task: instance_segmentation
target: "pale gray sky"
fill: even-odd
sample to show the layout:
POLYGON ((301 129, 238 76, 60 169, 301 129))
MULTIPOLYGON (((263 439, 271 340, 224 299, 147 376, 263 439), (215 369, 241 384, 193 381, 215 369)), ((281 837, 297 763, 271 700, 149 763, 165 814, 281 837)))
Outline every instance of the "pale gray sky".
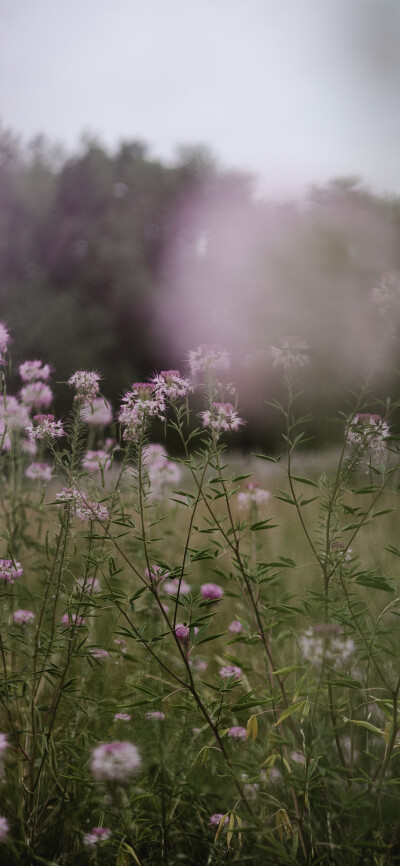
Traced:
POLYGON ((149 143, 152 154, 171 159, 178 144, 208 144, 224 165, 250 169, 262 178, 266 191, 274 195, 296 194, 308 183, 325 181, 333 176, 357 173, 376 190, 400 193, 400 0, 0 0, 0 120, 26 139, 41 131, 71 148, 77 144, 81 131, 96 132, 106 145, 114 146, 122 139, 142 139, 149 143))

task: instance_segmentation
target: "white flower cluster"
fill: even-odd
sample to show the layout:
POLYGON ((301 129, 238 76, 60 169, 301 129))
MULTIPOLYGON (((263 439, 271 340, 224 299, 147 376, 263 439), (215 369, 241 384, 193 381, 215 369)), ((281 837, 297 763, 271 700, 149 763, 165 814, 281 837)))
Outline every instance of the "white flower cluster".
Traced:
POLYGON ((320 670, 325 661, 336 670, 347 668, 355 649, 353 640, 342 636, 340 627, 334 624, 328 624, 322 623, 311 627, 304 632, 300 639, 300 647, 304 660, 311 662, 312 666, 320 670))

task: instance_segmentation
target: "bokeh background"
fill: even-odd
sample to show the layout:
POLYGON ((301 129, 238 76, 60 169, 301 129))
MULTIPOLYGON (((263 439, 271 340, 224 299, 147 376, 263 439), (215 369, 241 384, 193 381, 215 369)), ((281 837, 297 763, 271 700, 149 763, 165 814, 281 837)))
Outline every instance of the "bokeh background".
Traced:
MULTIPOLYGON (((392 370, 399 364, 400 272, 400 4, 395 0, 173 0, 84 0, 55 3, 50 0, 0 0, 0 119, 0 316, 13 332, 13 363, 37 357, 53 364, 57 380, 65 380, 77 369, 97 369, 104 377, 104 393, 116 405, 125 388, 157 369, 183 368, 186 352, 201 342, 222 344, 233 353, 232 379, 239 387, 241 415, 248 421, 239 441, 243 447, 275 447, 279 427, 263 402, 280 396, 279 378, 272 366, 268 348, 282 335, 296 334, 309 343, 311 363, 303 378, 307 393, 299 407, 313 414, 313 432, 325 443, 335 437, 335 427, 326 420, 367 374, 375 376, 378 395, 399 387, 392 370), (375 288, 389 275, 394 301, 389 310, 377 305, 375 288)), ((67 410, 66 388, 58 398, 61 413, 67 410)))

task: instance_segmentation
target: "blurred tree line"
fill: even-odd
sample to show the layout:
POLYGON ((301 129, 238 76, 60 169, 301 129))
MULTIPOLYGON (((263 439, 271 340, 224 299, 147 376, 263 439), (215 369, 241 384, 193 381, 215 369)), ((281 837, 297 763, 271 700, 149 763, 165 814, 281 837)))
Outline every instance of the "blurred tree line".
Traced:
POLYGON ((75 369, 96 369, 105 377, 104 394, 115 399, 131 384, 158 368, 181 367, 186 352, 200 342, 219 342, 234 352, 233 378, 242 389, 240 404, 250 421, 241 441, 273 444, 274 425, 266 439, 254 401, 279 395, 278 375, 272 369, 267 347, 282 334, 298 334, 310 344, 315 361, 307 375, 313 398, 305 405, 323 426, 322 417, 378 356, 384 357, 385 326, 369 295, 385 272, 400 270, 400 199, 374 195, 355 178, 338 179, 321 188, 312 188, 303 201, 276 203, 257 193, 256 181, 248 173, 220 168, 205 147, 181 148, 173 165, 153 158, 142 141, 123 142, 113 154, 95 139, 83 138, 77 152, 69 156, 40 136, 24 147, 12 133, 0 131, 0 319, 7 323, 14 339, 13 358, 15 367, 22 360, 37 358, 52 364, 58 381, 67 379, 75 369))

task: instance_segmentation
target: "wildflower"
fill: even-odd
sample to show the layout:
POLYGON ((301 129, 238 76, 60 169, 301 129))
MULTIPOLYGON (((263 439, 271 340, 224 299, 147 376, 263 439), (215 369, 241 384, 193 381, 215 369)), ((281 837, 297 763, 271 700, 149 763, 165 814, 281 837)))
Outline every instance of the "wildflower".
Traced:
POLYGON ((16 579, 22 576, 23 570, 20 563, 16 561, 13 562, 11 559, 0 559, 0 578, 11 584, 13 584, 16 579))
POLYGON ((22 405, 15 396, 8 395, 4 395, 0 402, 0 437, 5 431, 9 432, 23 429, 30 421, 28 408, 22 405))
POLYGON ((179 483, 181 477, 181 473, 178 465, 173 461, 169 460, 162 446, 153 445, 146 448, 144 452, 144 464, 150 485, 149 498, 152 502, 162 500, 166 495, 169 488, 179 483), (162 449, 162 453, 157 449, 162 449))
POLYGON ((342 638, 340 626, 333 624, 321 623, 307 629, 300 638, 300 646, 303 657, 306 661, 310 661, 316 669, 321 669, 325 660, 336 670, 342 669, 340 668, 347 666, 355 650, 354 643, 351 638, 342 638))
POLYGON ((167 454, 166 450, 163 445, 156 443, 152 443, 143 448, 142 456, 143 462, 147 468, 151 466, 158 463, 161 458, 166 458, 167 454))
POLYGON ((227 678, 234 676, 238 680, 242 675, 242 671, 240 667, 232 665, 226 665, 219 670, 219 674, 222 679, 227 678))
POLYGON ((333 556, 335 556, 337 560, 341 560, 350 561, 352 552, 353 552, 352 548, 347 548, 343 542, 332 542, 330 546, 331 550, 333 556))
POLYGON ((212 405, 212 409, 200 413, 204 427, 210 426, 215 432, 227 431, 236 431, 245 423, 239 416, 231 403, 220 403, 214 402, 212 405))
POLYGON ((148 711, 146 714, 146 720, 164 721, 165 719, 165 714, 161 711, 148 711))
POLYGON ((109 655, 108 651, 102 648, 92 647, 88 650, 94 658, 98 660, 103 660, 109 657, 109 655))
POLYGON ((62 616, 61 621, 62 627, 76 627, 74 626, 80 627, 85 625, 85 621, 83 617, 76 614, 69 614, 67 613, 62 616))
POLYGON ((131 715, 127 713, 116 713, 114 716, 114 721, 120 721, 129 722, 131 719, 131 715))
POLYGON ((126 781, 139 770, 141 764, 141 760, 137 747, 131 743, 126 741, 113 741, 115 742, 101 744, 92 751, 91 768, 94 778, 98 781, 126 781))
MULTIPOLYGON (((0 816, 0 842, 4 842, 6 840, 8 832, 9 832, 9 826, 6 818, 2 816, 0 816)), ((1 322, 0 324, 0 329, 1 329, 1 322)), ((0 330, 0 334, 1 334, 1 330, 0 330)))
POLYGON ((190 382, 186 379, 182 378, 178 370, 169 370, 167 371, 162 371, 154 376, 151 381, 151 383, 154 387, 156 392, 160 394, 163 399, 177 400, 180 397, 185 398, 191 389, 190 382))
POLYGON ((87 451, 82 461, 82 466, 86 471, 95 472, 109 470, 111 465, 111 459, 109 454, 103 450, 97 450, 95 451, 87 451))
POLYGON ((22 387, 20 393, 22 402, 26 407, 39 409, 40 407, 47 408, 50 406, 53 400, 53 394, 49 386, 42 382, 38 381, 36 382, 32 382, 22 387))
POLYGON ((138 429, 144 425, 150 417, 157 417, 164 421, 165 404, 163 396, 155 390, 154 386, 150 383, 133 383, 131 391, 126 393, 123 399, 121 408, 118 419, 125 428, 123 438, 127 441, 133 441, 135 440, 138 429))
POLYGON ((183 595, 187 595, 191 590, 191 588, 183 578, 180 582, 179 579, 174 579, 172 580, 164 582, 162 587, 164 592, 168 593, 167 594, 176 596, 179 593, 183 595))
POLYGON ((194 670, 195 670, 200 673, 200 672, 204 672, 207 668, 207 662, 204 662, 206 661, 199 659, 197 659, 190 663, 194 670))
POLYGON ((68 381, 68 384, 76 389, 76 393, 74 400, 89 403, 98 396, 100 376, 98 373, 91 371, 78 371, 73 374, 68 381))
POLYGON ((93 847, 99 844, 99 843, 107 841, 111 835, 111 830, 107 828, 93 827, 90 833, 84 835, 83 840, 83 844, 88 847, 93 847))
POLYGON ((116 638, 115 640, 114 638, 114 642, 117 646, 121 647, 121 652, 123 653, 127 653, 126 642, 123 638, 116 638))
POLYGON ((97 594, 102 591, 102 587, 100 582, 97 577, 92 576, 90 577, 83 577, 78 579, 75 586, 75 592, 84 592, 87 594, 97 594))
POLYGON ((158 565, 154 564, 149 566, 151 567, 145 569, 145 575, 147 579, 152 579, 150 580, 156 584, 158 584, 171 573, 158 565))
POLYGON ((81 406, 80 415, 82 421, 91 426, 105 427, 112 422, 113 416, 112 409, 110 403, 102 397, 96 397, 91 402, 85 403, 81 406))
POLYGON ((253 505, 259 507, 265 504, 270 499, 271 495, 269 491, 259 488, 257 484, 250 483, 246 485, 246 492, 239 492, 237 498, 238 508, 241 510, 247 509, 253 505))
POLYGON ((241 726, 232 726, 228 731, 228 737, 239 740, 246 739, 246 728, 245 728, 241 726))
POLYGON ((101 522, 107 521, 110 517, 110 513, 107 507, 95 501, 89 501, 85 502, 81 501, 76 506, 76 516, 83 521, 87 520, 92 521, 97 520, 101 522))
MULTIPOLYGON (((209 821, 209 826, 219 826, 220 823, 223 817, 223 813, 215 813, 210 816, 209 821)), ((228 816, 227 815, 224 821, 224 826, 228 824, 229 820, 228 816)))
POLYGON ((291 752, 291 758, 295 763, 299 763, 301 764, 305 763, 305 758, 303 753, 297 750, 295 750, 291 752))
POLYGON ((309 355, 308 357, 309 345, 298 337, 281 337, 278 342, 278 346, 272 346, 270 350, 274 367, 282 369, 286 373, 291 373, 298 369, 305 367, 309 362, 309 355))
POLYGON ((347 431, 347 436, 348 442, 362 451, 369 451, 372 458, 380 462, 384 459, 386 451, 385 443, 390 434, 388 424, 383 420, 379 414, 360 413, 355 416, 348 426, 347 431))
POLYGON ((68 505, 74 510, 79 499, 79 492, 76 488, 70 487, 72 488, 63 488, 60 492, 55 495, 55 500, 63 504, 68 505))
POLYGON ((219 585, 212 583, 208 583, 201 585, 200 590, 202 597, 205 599, 213 601, 219 600, 223 597, 224 593, 223 589, 219 585))
POLYGON ((37 447, 34 441, 30 441, 29 439, 22 438, 21 441, 21 448, 22 452, 27 454, 32 457, 36 455, 37 451, 37 447))
POLYGON ((60 421, 54 421, 54 416, 50 414, 42 414, 33 417, 33 424, 26 427, 29 439, 31 441, 39 440, 49 438, 59 438, 65 435, 65 432, 60 421))
POLYGON ((19 374, 24 382, 32 382, 40 379, 44 381, 48 380, 50 375, 51 369, 48 364, 44 364, 44 366, 40 360, 34 360, 30 361, 27 361, 19 365, 19 374))
POLYGON ((9 745, 6 734, 2 733, 0 733, 0 756, 1 758, 3 752, 9 747, 9 745))
POLYGON ((217 371, 228 370, 230 366, 230 353, 224 349, 204 344, 195 349, 188 352, 188 360, 190 371, 193 376, 201 372, 217 371))
POLYGON ((233 634, 240 634, 243 630, 243 626, 239 621, 235 620, 230 623, 228 627, 229 631, 233 634))
POLYGON ((0 322, 0 355, 3 355, 7 350, 8 344, 10 340, 10 336, 8 330, 6 326, 3 322, 0 322))
POLYGON ((17 609, 13 614, 13 619, 14 623, 18 624, 23 625, 33 622, 35 618, 35 614, 32 611, 23 609, 17 609))
POLYGON ((179 641, 184 642, 188 641, 190 636, 190 629, 182 623, 178 623, 175 628, 175 633, 179 641))
POLYGON ((47 481, 51 479, 52 475, 52 471, 51 466, 45 463, 33 463, 29 465, 25 471, 25 476, 32 480, 39 480, 47 481))

